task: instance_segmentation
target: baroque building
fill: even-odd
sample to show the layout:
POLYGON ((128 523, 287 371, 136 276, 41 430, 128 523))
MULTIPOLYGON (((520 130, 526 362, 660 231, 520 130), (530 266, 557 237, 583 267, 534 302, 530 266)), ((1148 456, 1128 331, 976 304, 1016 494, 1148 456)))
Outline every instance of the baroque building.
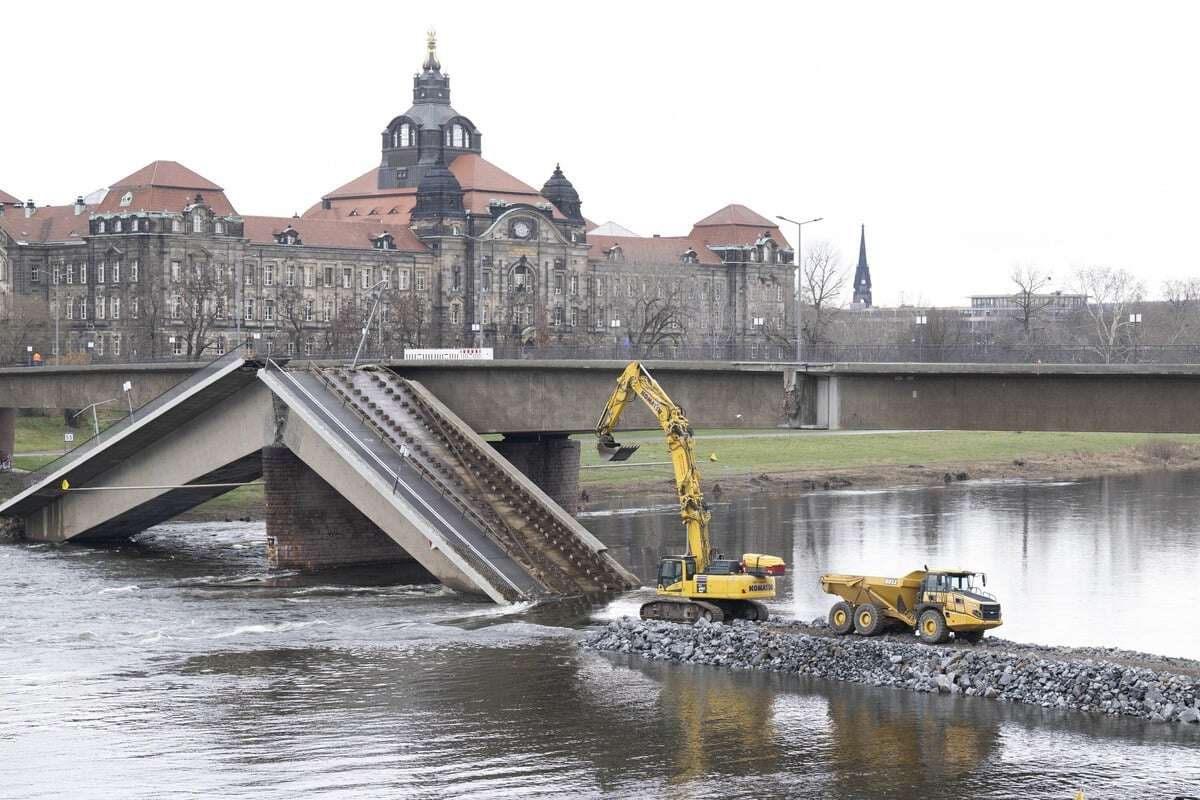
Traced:
POLYGON ((493 346, 504 352, 542 348, 735 357, 781 357, 787 351, 793 251, 775 224, 742 205, 728 205, 694 224, 688 235, 642 237, 611 223, 597 227, 584 216, 580 194, 557 164, 539 191, 483 159, 481 129, 451 106, 449 75, 442 72, 432 35, 421 71, 414 76, 412 106, 385 124, 379 165, 325 195, 302 215, 289 218, 242 215, 222 187, 173 161, 157 161, 68 206, 39 206, 0 192, 0 311, 9 322, 10 351, 34 346, 41 352, 91 359, 215 356, 243 340, 285 355, 341 355, 354 351, 366 322, 370 351, 399 356, 405 347, 493 346))

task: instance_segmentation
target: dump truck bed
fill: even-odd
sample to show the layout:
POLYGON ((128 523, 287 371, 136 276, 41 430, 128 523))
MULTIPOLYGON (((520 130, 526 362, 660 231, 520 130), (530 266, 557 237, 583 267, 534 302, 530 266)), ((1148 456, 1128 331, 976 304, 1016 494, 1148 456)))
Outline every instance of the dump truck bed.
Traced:
POLYGON ((900 578, 895 577, 831 574, 821 576, 821 589, 827 593, 837 595, 853 606, 868 604, 879 606, 888 615, 911 623, 913 612, 925 574, 923 570, 911 572, 900 578))

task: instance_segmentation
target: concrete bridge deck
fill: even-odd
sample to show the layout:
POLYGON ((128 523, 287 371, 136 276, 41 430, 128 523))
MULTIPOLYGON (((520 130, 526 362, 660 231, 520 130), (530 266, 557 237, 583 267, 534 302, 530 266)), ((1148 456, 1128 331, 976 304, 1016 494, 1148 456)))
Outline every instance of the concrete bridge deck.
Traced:
POLYGON ((195 374, 118 426, 31 476, 32 486, 0 507, 0 515, 18 518, 29 537, 51 541, 84 540, 131 535, 251 479, 266 476, 270 550, 291 566, 354 563, 344 551, 362 545, 395 561, 412 563, 456 590, 483 594, 500 603, 551 596, 599 596, 636 585, 636 579, 612 559, 603 545, 420 385, 382 370, 288 369, 276 363, 230 357, 195 374), (290 497, 310 513, 278 507, 287 493, 279 484, 303 480, 309 496, 290 497), (263 464, 280 464, 291 472, 277 474, 263 464), (295 456, 290 466, 280 450, 295 456))

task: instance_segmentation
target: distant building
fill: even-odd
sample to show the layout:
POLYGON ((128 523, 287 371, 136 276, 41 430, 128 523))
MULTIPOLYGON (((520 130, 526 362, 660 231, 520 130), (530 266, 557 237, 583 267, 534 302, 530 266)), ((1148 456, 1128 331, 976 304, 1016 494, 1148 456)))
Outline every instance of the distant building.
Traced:
POLYGON ((1020 312, 1028 305, 1033 308, 1050 313, 1067 313, 1084 308, 1087 304, 1087 295, 1058 292, 1030 295, 1027 301, 1021 292, 1015 293, 987 295, 970 295, 970 307, 973 313, 982 315, 993 314, 1003 315, 1020 312))
MULTIPOLYGON (((353 351, 370 305, 381 298, 370 342, 396 353, 406 346, 459 345, 703 346, 777 347, 787 343, 794 252, 774 222, 741 205, 730 204, 694 224, 687 235, 643 237, 611 222, 597 227, 583 216, 580 195, 558 166, 539 191, 483 159, 480 128, 450 105, 449 76, 442 72, 431 35, 423 69, 413 79, 413 106, 387 123, 381 135, 380 164, 327 194, 301 215, 288 218, 240 214, 220 186, 174 161, 156 161, 71 205, 39 207, 0 192, 0 313, 18 303, 41 303, 59 322, 62 351, 94 358, 214 356, 249 337, 279 353, 317 355, 353 351)), ((38 342, 47 353, 53 342, 38 342)))

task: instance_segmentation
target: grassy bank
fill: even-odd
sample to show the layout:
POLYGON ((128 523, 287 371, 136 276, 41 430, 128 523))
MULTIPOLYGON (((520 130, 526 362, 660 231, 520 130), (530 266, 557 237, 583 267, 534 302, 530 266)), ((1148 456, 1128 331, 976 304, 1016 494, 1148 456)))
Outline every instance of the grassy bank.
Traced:
MULTIPOLYGON (((1169 465, 1193 460, 1200 451, 1200 435, 1156 435, 1119 433, 999 432, 975 431, 872 433, 746 431, 698 434, 696 440, 705 482, 710 485, 723 479, 764 474, 808 474, 875 471, 892 475, 897 468, 971 473, 972 467, 987 464, 991 469, 1008 464, 1015 471, 1043 462, 1084 464, 1093 459, 1109 465, 1114 459, 1144 463, 1147 470, 1161 465, 1158 451, 1169 465), (1172 443, 1155 447, 1148 443, 1172 443)), ((672 473, 669 465, 626 468, 591 468, 601 463, 588 436, 583 438, 581 485, 587 488, 634 488, 647 483, 670 482, 672 473)), ((622 443, 642 443, 642 447, 628 463, 662 462, 668 459, 662 434, 639 432, 618 437, 622 443)), ((1062 477, 1084 477, 1087 473, 1062 477)))

